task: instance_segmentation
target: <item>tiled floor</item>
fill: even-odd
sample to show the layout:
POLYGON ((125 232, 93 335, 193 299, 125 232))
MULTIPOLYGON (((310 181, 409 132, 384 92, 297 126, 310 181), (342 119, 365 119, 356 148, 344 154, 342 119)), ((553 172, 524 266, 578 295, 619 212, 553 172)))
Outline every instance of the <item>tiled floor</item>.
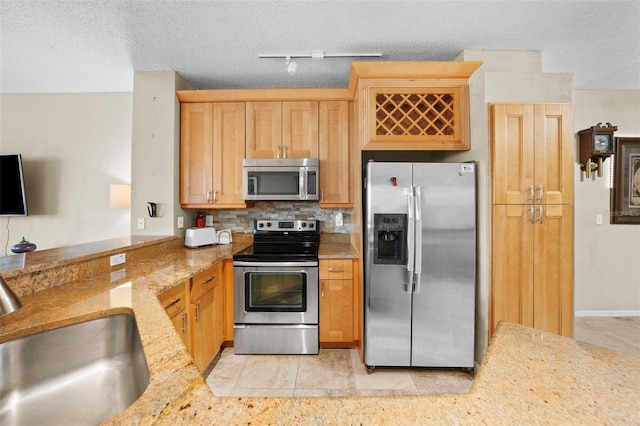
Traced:
POLYGON ((640 357, 640 317, 575 317, 574 339, 601 346, 638 357, 640 357))
POLYGON ((434 369, 376 368, 372 374, 368 374, 363 364, 360 363, 357 350, 335 349, 322 349, 318 355, 235 355, 232 348, 226 348, 207 377, 207 382, 216 396, 344 396, 367 395, 405 395, 451 393, 468 393, 471 387, 472 377, 459 369, 434 369))
MULTIPOLYGON (((472 384, 472 376, 458 369, 431 369, 377 368, 370 375, 359 361, 357 350, 321 350, 319 355, 235 355, 232 348, 226 348, 216 359, 205 375, 208 383, 215 395, 220 396, 313 396, 402 395, 453 393, 468 393, 472 384)), ((577 317, 575 321, 575 339, 583 341, 640 357, 640 317, 577 317)))

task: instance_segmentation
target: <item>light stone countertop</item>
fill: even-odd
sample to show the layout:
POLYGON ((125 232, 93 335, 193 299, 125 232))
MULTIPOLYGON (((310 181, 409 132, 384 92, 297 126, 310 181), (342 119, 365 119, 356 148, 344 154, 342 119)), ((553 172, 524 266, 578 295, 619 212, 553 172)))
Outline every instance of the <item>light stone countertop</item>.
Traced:
POLYGON ((321 243, 320 246, 318 256, 320 260, 326 259, 358 258, 358 254, 350 243, 321 243))
MULTIPOLYGON (((113 425, 152 424, 172 425, 253 424, 291 425, 468 424, 609 424, 613 425, 640 424, 640 358, 509 323, 500 323, 468 395, 292 398, 215 397, 199 373, 159 302, 156 295, 248 245, 236 242, 232 245, 193 249, 176 246, 159 256, 144 258, 128 263, 115 274, 107 272, 84 278, 22 296, 23 309, 0 319, 0 342, 41 331, 109 314, 130 313, 135 314, 150 372, 150 383, 143 395, 127 409, 105 424, 113 425), (114 296, 113 289, 124 284, 130 285, 129 297, 114 296)), ((345 254, 349 248, 345 246, 339 251, 336 246, 325 255, 345 254)))

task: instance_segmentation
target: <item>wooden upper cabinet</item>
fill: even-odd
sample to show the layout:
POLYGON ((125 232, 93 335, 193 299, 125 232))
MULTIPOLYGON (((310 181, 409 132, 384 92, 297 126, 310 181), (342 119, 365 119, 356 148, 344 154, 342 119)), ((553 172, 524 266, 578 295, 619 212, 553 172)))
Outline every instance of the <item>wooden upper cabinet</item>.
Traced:
POLYGON ((281 102, 246 102, 246 158, 277 158, 280 156, 282 141, 282 106, 281 102))
POLYGON ((466 80, 396 79, 361 80, 361 112, 364 119, 361 131, 363 135, 363 149, 398 150, 470 150, 468 85, 466 80))
POLYGON ((548 204, 571 204, 573 200, 573 154, 572 111, 570 104, 491 104, 490 109, 490 121, 492 140, 491 149, 492 169, 493 204, 525 204, 529 203, 548 204))
POLYGON ((182 103, 181 108, 181 143, 180 174, 181 180, 180 203, 183 208, 243 208, 247 206, 242 199, 242 161, 244 157, 245 123, 245 104, 241 102, 231 102, 227 103, 182 103))
POLYGON ((318 158, 318 101, 292 101, 290 102, 246 102, 246 158, 318 158))
POLYGON ((214 204, 229 206, 244 206, 242 195, 242 163, 245 153, 245 104, 241 102, 234 103, 220 103, 214 104, 213 117, 213 150, 214 166, 213 171, 214 193, 213 198, 214 204))
POLYGON ((318 101, 300 101, 296 102, 282 102, 282 147, 285 158, 318 158, 318 101))
POLYGON ((342 207, 352 207, 353 202, 350 167, 349 122, 349 103, 345 101, 320 101, 319 106, 319 140, 320 184, 321 198, 319 203, 321 208, 342 207))
POLYGON ((180 205, 195 205, 208 204, 213 185, 213 103, 200 103, 198 104, 181 104, 181 132, 180 155, 180 205))

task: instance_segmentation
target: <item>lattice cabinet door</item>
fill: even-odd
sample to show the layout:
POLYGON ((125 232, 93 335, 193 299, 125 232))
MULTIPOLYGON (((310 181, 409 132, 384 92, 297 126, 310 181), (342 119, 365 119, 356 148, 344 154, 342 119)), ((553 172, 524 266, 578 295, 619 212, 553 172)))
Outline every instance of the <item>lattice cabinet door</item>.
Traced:
POLYGON ((376 80, 375 83, 364 83, 364 94, 363 115, 366 119, 363 131, 363 149, 422 150, 470 150, 469 128, 468 87, 466 81, 434 81, 406 80, 399 82, 376 80))

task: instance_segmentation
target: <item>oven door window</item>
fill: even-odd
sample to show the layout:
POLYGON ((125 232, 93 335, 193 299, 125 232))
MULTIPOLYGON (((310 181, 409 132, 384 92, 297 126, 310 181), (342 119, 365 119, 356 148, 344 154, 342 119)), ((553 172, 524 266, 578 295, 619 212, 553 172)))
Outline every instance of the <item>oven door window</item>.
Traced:
POLYGON ((297 272, 293 273, 279 272, 247 272, 245 275, 245 310, 248 312, 305 312, 307 295, 306 292, 306 273, 297 272))

